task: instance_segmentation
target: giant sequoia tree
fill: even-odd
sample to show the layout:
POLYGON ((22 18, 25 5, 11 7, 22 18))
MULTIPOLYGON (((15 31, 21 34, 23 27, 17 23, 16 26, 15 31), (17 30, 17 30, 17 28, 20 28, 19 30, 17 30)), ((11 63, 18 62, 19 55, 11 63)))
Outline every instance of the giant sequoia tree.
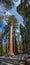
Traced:
MULTIPOLYGON (((10 42, 9 45, 10 47, 9 47, 9 53, 10 55, 13 55, 13 41, 12 41, 13 25, 17 27, 17 21, 16 18, 14 16, 12 16, 8 18, 8 24, 10 24, 10 42)), ((15 52, 15 43, 14 43, 14 52, 15 52)), ((15 33, 14 33, 14 37, 15 37, 15 33)), ((14 30, 16 31, 14 27, 14 30)), ((15 42, 15 41, 14 41, 15 42)))

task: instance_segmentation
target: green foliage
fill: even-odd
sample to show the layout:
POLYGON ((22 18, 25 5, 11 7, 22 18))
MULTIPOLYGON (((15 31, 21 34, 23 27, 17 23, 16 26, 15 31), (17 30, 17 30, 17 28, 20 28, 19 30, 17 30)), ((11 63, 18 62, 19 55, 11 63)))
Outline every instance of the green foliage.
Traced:
POLYGON ((5 16, 0 16, 0 24, 1 22, 4 17, 5 16))
POLYGON ((2 55, 5 56, 6 56, 7 52, 6 51, 6 45, 2 45, 2 55))
POLYGON ((17 20, 14 15, 10 16, 9 15, 7 23, 9 24, 14 23, 12 24, 17 23, 17 20))
POLYGON ((30 22, 28 22, 30 21, 26 22, 26 26, 29 34, 30 32, 30 22))
POLYGON ((25 4, 23 3, 21 3, 17 8, 17 12, 23 16, 25 18, 27 18, 30 13, 30 5, 27 6, 25 2, 25 4))
POLYGON ((24 15, 24 10, 23 12, 24 8, 24 4, 20 4, 17 8, 17 12, 22 15, 23 13, 24 15))
POLYGON ((25 28, 21 23, 20 25, 20 29, 22 33, 27 31, 25 29, 25 28))
POLYGON ((14 6, 13 0, 0 0, 0 2, 5 3, 7 4, 3 5, 7 8, 6 9, 12 8, 13 4, 14 6))

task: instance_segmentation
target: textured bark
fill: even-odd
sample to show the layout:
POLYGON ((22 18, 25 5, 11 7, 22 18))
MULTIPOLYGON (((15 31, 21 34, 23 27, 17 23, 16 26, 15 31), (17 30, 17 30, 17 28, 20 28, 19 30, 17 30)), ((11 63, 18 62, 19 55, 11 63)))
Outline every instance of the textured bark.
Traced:
POLYGON ((14 55, 13 51, 13 47, 12 38, 12 30, 13 26, 11 22, 10 31, 10 39, 9 50, 9 55, 14 55))

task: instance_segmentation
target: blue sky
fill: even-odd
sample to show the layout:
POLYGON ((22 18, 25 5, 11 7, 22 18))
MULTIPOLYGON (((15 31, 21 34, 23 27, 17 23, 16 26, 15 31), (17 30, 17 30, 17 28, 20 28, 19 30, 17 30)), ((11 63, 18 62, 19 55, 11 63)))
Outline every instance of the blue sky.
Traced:
POLYGON ((0 32, 3 32, 5 28, 5 24, 3 20, 2 23, 0 25, 0 32))

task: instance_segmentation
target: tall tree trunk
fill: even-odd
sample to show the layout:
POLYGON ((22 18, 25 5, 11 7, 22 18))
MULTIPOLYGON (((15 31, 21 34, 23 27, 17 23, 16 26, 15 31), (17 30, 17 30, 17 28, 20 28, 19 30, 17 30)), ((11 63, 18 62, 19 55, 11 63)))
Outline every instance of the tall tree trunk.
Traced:
POLYGON ((15 43, 15 30, 14 32, 14 45, 13 43, 14 47, 13 45, 14 49, 14 53, 16 54, 15 43))
POLYGON ((7 56, 8 54, 8 39, 7 41, 7 56))
POLYGON ((14 47, 14 53, 17 54, 17 46, 16 39, 16 35, 15 31, 16 31, 14 27, 14 45, 13 43, 14 47))
POLYGON ((9 47, 10 45, 9 50, 9 55, 11 56, 12 55, 13 56, 14 55, 13 51, 13 47, 12 36, 12 32, 13 24, 11 22, 10 31, 10 43, 9 47))

